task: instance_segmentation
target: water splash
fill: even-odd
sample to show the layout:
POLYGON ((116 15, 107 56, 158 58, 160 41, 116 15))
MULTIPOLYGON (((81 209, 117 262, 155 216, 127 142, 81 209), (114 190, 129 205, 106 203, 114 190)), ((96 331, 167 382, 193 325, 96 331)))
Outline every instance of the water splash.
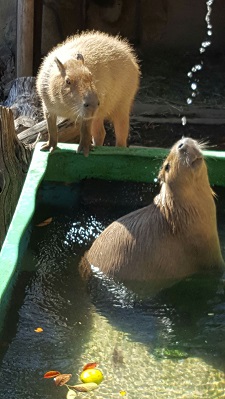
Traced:
MULTIPOLYGON (((202 69, 204 65, 204 61, 202 59, 196 64, 195 64, 187 74, 188 79, 189 77, 189 82, 191 91, 190 95, 186 100, 187 105, 191 105, 193 103, 193 99, 196 98, 199 93, 198 88, 199 79, 198 74, 202 69)), ((202 55, 207 49, 211 44, 211 40, 210 39, 213 33, 212 31, 211 16, 212 11, 212 7, 214 0, 207 0, 206 2, 207 12, 205 17, 207 32, 207 37, 201 44, 199 50, 200 55, 202 55)), ((187 118, 184 116, 181 117, 181 122, 183 126, 185 126, 187 122, 187 118)))

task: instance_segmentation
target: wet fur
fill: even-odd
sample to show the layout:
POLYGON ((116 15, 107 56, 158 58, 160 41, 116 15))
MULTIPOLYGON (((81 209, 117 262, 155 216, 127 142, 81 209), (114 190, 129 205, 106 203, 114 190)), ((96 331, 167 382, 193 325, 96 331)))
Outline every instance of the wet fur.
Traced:
POLYGON ((86 254, 80 271, 90 272, 90 265, 97 267, 105 274, 121 281, 153 282, 160 285, 163 281, 170 285, 171 281, 182 279, 192 274, 213 270, 222 270, 224 263, 221 253, 217 229, 216 210, 212 191, 209 183, 206 165, 201 152, 201 146, 194 140, 187 138, 181 140, 173 146, 159 173, 159 179, 161 183, 160 193, 154 199, 152 204, 122 217, 108 226, 94 242, 90 249, 86 254))

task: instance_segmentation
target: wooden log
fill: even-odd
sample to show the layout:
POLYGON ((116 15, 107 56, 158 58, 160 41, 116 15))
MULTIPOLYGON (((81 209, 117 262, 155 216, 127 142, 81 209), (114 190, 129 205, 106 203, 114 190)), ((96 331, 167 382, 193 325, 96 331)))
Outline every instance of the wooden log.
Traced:
MULTIPOLYGON (((79 141, 80 125, 78 124, 75 126, 74 122, 66 119, 61 120, 58 124, 58 141, 61 142, 74 143, 79 141)), ((47 124, 45 120, 42 121, 27 129, 18 134, 17 138, 25 144, 32 144, 37 140, 37 136, 40 135, 41 137, 41 141, 47 141, 48 136, 47 135, 47 124)))
POLYGON ((34 0, 17 0, 17 46, 16 63, 17 77, 26 76, 33 76, 33 44, 34 22, 34 0))
POLYGON ((30 148, 23 145, 18 139, 15 132, 13 115, 11 110, 4 107, 0 107, 0 247, 1 247, 16 207, 19 197, 30 163, 32 152, 30 148))

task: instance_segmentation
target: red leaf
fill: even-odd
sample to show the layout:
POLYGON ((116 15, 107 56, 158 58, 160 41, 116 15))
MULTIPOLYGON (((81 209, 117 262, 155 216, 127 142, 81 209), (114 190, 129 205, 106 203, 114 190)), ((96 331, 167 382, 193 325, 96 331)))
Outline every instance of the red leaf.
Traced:
POLYGON ((93 369, 94 368, 99 364, 95 362, 91 362, 93 363, 88 363, 83 367, 83 371, 87 370, 88 369, 93 369))
POLYGON ((52 222, 53 218, 51 217, 42 222, 36 225, 38 227, 43 227, 48 225, 52 222))
POLYGON ((72 374, 61 374, 59 375, 54 378, 54 383, 55 381, 56 386, 61 386, 65 384, 69 381, 72 376, 72 374))
POLYGON ((61 374, 60 372, 56 371, 49 371, 44 374, 44 378, 53 378, 61 374))

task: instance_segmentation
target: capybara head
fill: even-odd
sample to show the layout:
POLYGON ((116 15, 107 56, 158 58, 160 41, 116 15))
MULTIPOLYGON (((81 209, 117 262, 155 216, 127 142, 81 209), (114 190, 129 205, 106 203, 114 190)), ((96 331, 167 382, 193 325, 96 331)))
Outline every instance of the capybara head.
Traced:
POLYGON ((54 61, 57 67, 56 73, 51 84, 54 94, 55 99, 57 102, 57 95, 59 96, 60 100, 72 110, 83 119, 88 119, 92 118, 99 105, 99 101, 96 88, 94 84, 92 75, 88 68, 85 65, 83 56, 81 54, 77 54, 76 58, 72 58, 63 63, 55 56, 54 61))
MULTIPOLYGON (((174 192, 182 191, 183 193, 192 186, 199 183, 199 179, 207 179, 207 187, 208 185, 208 181, 207 168, 201 150, 202 145, 195 140, 188 138, 181 138, 172 148, 168 156, 164 162, 158 176, 159 180, 161 184, 166 183, 167 187, 170 187, 174 192)), ((194 191, 193 186, 191 191, 194 191)))

